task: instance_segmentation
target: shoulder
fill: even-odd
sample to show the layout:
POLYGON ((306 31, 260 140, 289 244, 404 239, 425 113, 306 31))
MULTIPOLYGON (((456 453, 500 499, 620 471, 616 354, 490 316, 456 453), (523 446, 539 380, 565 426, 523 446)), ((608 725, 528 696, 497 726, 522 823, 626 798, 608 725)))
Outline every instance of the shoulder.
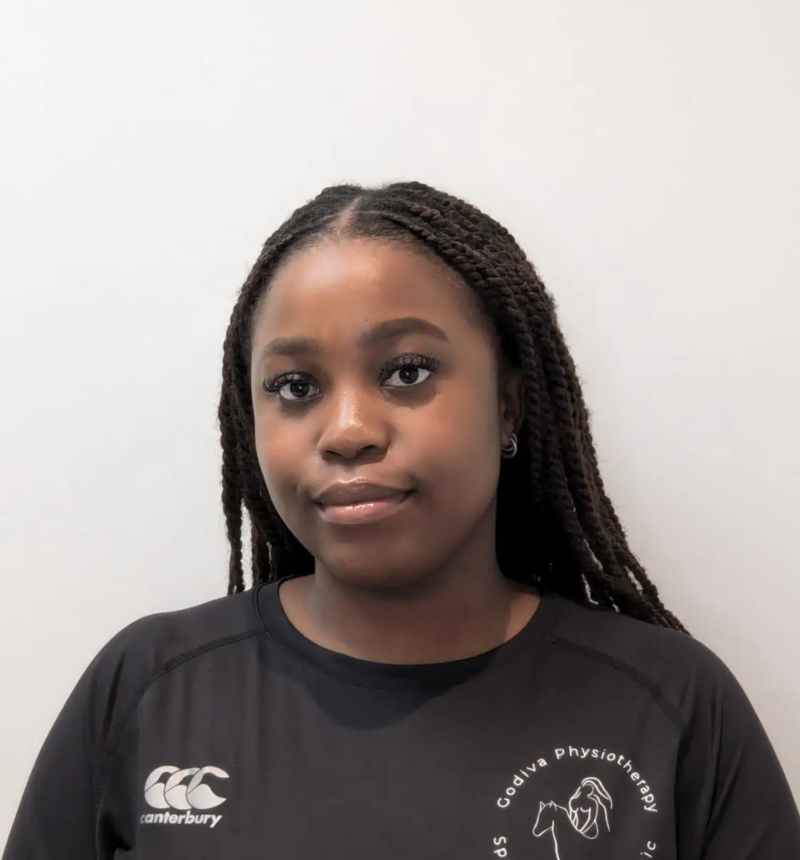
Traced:
POLYGON ((128 625, 109 641, 97 657, 102 662, 130 662, 141 668, 154 669, 167 666, 173 661, 186 658, 210 649, 257 634, 262 629, 255 601, 255 590, 217 599, 184 609, 145 616, 128 625))
POLYGON ((176 667, 193 660, 202 660, 205 655, 253 638, 263 631, 255 601, 256 591, 249 591, 185 609, 146 616, 125 627, 102 648, 86 670, 73 693, 69 707, 74 707, 93 738, 103 744, 122 729, 139 702, 153 683, 176 667))
POLYGON ((602 665, 648 693, 681 731, 685 731, 700 711, 707 712, 724 707, 735 707, 746 702, 740 686, 727 665, 709 647, 688 634, 647 623, 613 612, 582 607, 568 602, 554 636, 554 643, 586 662, 602 665))

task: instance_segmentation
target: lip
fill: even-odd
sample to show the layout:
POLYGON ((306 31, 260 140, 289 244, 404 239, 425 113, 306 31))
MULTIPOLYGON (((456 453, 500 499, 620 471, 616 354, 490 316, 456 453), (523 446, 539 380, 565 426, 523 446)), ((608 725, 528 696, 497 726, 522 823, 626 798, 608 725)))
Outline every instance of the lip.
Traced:
POLYGON ((346 525, 366 524, 382 520, 394 514, 403 507, 413 492, 408 489, 359 481, 332 484, 313 499, 322 519, 330 523, 346 525))

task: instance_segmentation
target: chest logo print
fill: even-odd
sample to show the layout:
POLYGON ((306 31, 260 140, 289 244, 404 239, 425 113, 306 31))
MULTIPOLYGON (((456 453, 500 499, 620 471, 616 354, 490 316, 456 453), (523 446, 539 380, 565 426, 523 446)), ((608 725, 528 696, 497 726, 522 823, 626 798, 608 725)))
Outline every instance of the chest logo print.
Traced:
POLYGON ((198 824, 216 827, 223 815, 213 814, 194 814, 194 811, 203 811, 213 809, 226 802, 226 798, 215 793, 205 781, 208 776, 220 779, 229 779, 229 774, 220 768, 212 766, 181 768, 169 765, 159 767, 152 771, 145 781, 144 792, 144 799, 150 807, 160 810, 176 810, 183 814, 168 812, 142 815, 140 823, 147 824, 155 823, 164 824, 198 824))
POLYGON ((533 851, 539 860, 575 860, 579 858, 634 857, 645 859, 658 857, 658 817, 657 782, 642 775, 640 768, 631 757, 610 747, 569 745, 541 749, 535 756, 529 749, 527 764, 506 778, 506 787, 495 796, 497 834, 491 840, 491 855, 498 860, 521 860, 533 851))
POLYGON ((609 812, 613 805, 612 798, 599 779, 592 777, 586 777, 569 800, 567 808, 552 802, 546 803, 540 802, 538 815, 533 830, 534 836, 541 837, 548 833, 552 835, 556 858, 562 859, 558 845, 583 838, 594 840, 602 832, 610 832, 609 812))

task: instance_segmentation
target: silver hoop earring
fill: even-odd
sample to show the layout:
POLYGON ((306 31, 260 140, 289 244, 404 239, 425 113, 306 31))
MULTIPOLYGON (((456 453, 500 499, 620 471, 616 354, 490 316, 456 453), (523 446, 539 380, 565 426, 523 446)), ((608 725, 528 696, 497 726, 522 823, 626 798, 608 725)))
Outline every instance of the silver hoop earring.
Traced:
POLYGON ((501 456, 505 459, 511 459, 515 457, 518 451, 518 440, 516 434, 512 433, 509 439, 509 444, 506 446, 502 446, 501 451, 501 456))

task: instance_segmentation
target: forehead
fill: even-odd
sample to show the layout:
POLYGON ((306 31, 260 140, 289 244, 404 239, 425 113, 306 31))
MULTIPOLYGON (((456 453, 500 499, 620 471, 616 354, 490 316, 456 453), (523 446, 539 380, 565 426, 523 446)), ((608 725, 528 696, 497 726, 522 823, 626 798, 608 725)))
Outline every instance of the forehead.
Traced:
POLYGON ((469 331, 486 337, 488 326, 482 322, 476 302, 469 289, 447 265, 433 256, 400 243, 380 240, 346 238, 327 240, 293 254, 277 269, 254 323, 253 348, 270 338, 298 335, 320 338, 346 336, 369 325, 401 317, 421 317, 452 333, 469 331))

